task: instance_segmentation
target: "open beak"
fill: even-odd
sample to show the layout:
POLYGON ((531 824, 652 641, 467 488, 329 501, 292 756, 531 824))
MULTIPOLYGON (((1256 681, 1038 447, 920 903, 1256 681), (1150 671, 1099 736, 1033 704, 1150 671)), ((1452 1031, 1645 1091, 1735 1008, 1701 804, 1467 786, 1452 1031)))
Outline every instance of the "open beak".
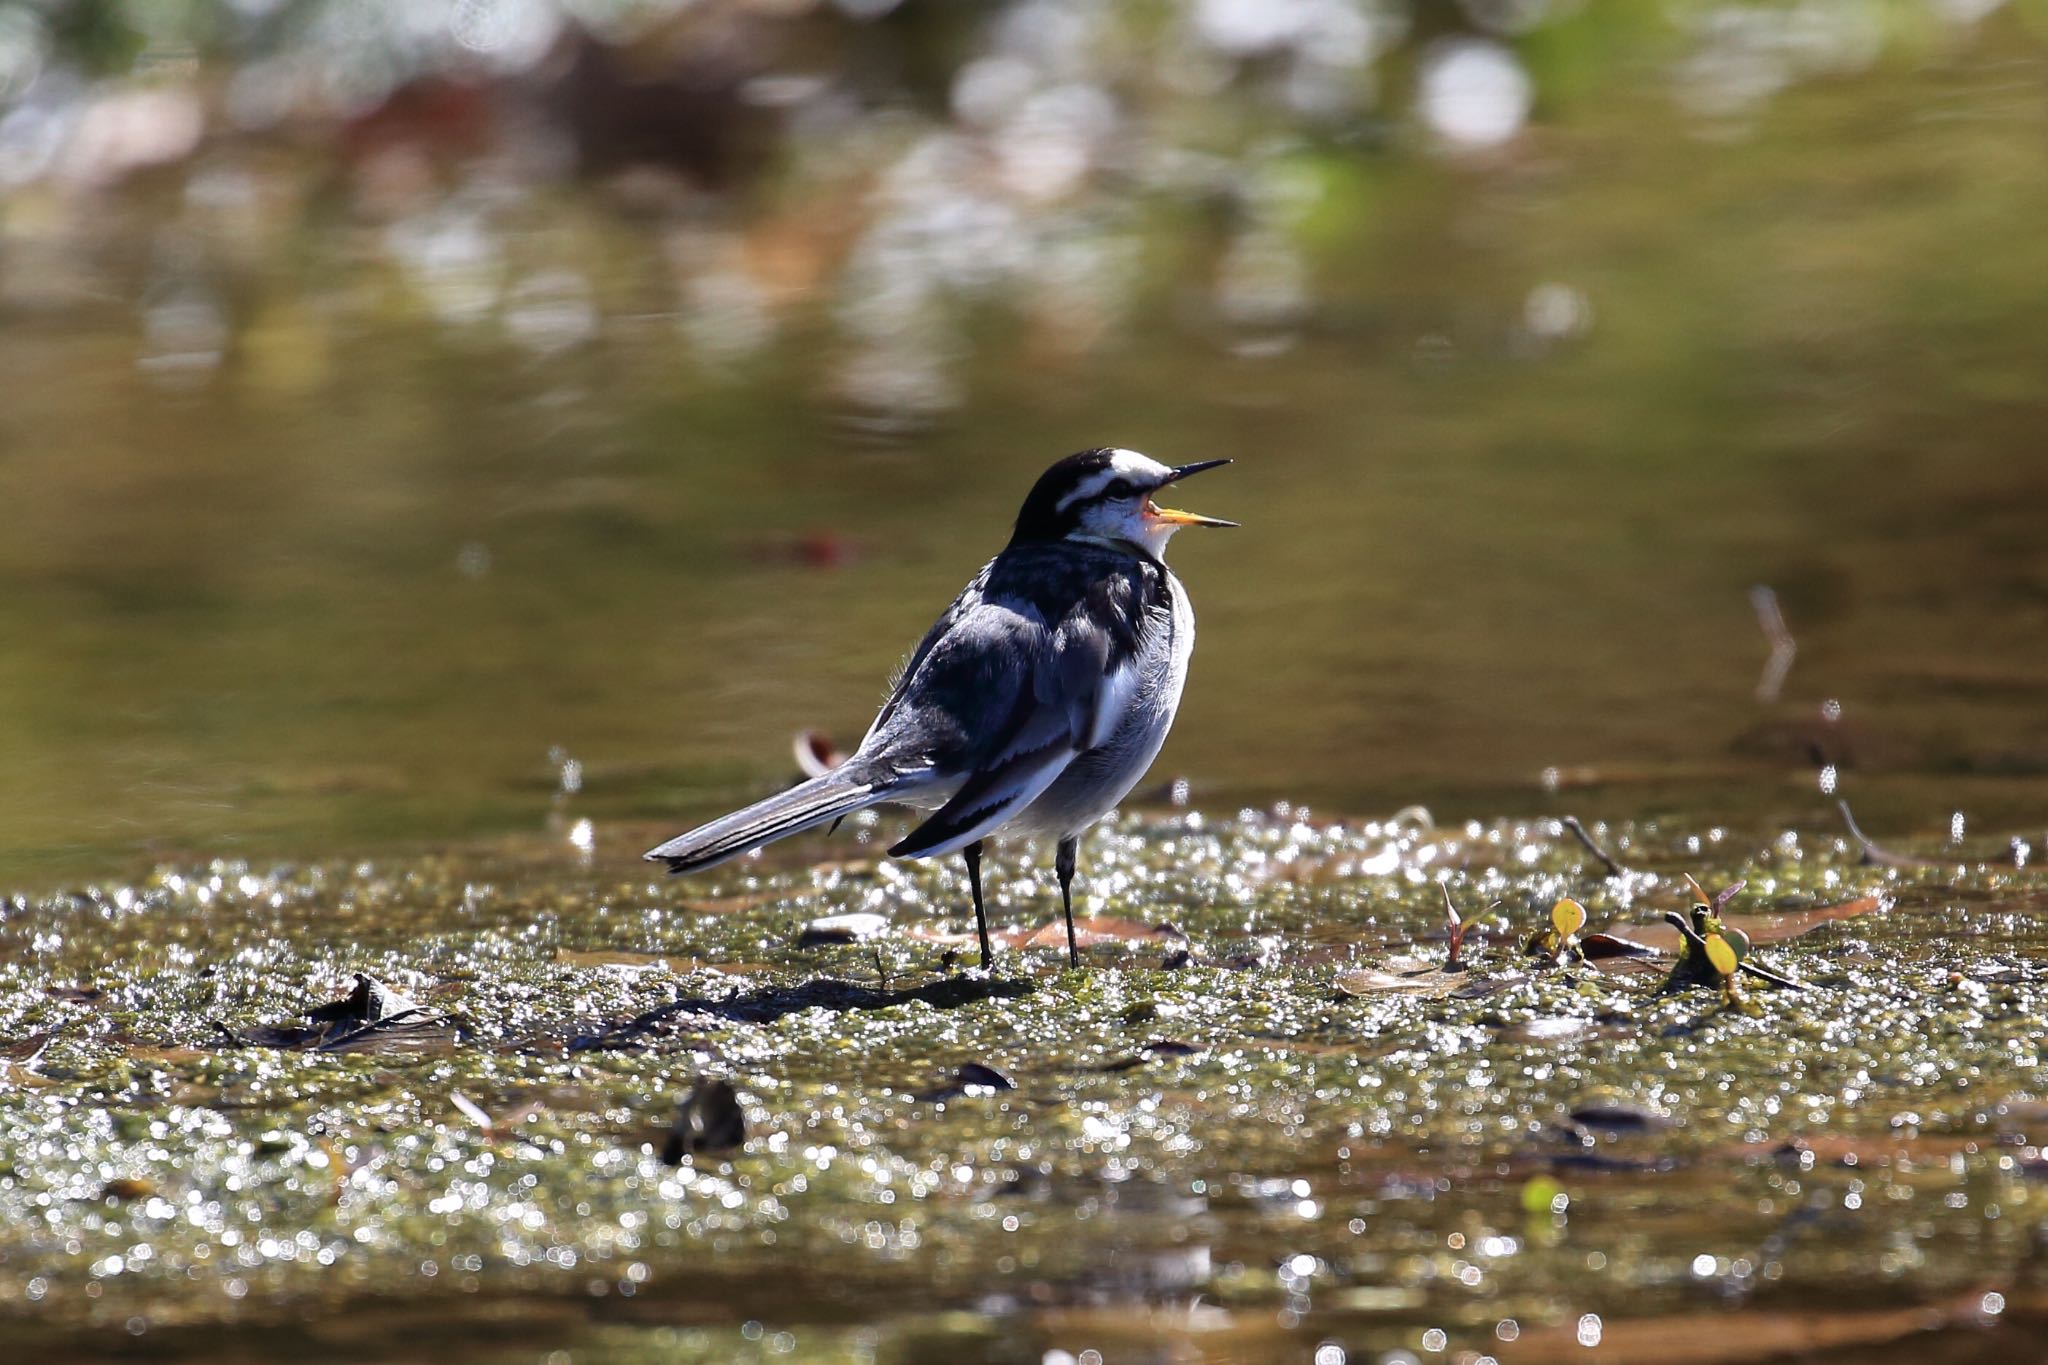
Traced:
MULTIPOLYGON (((1160 507, 1155 504, 1149 507, 1149 514, 1153 520, 1175 525, 1215 527, 1237 527, 1241 523, 1179 510, 1160 507)), ((1190 463, 1173 468, 1165 483, 1170 485, 1196 473, 1232 463, 1231 459, 1225 458, 1190 463)))

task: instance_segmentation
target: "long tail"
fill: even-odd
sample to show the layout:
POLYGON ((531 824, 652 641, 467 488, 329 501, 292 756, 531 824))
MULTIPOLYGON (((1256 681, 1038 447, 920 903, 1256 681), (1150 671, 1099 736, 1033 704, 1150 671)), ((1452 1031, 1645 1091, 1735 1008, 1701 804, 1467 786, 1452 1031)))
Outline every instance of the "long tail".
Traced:
POLYGON ((703 870, 766 844, 836 820, 887 799, 888 785, 869 780, 865 774, 842 767, 804 782, 788 790, 678 836, 645 853, 648 861, 666 862, 672 875, 703 870))

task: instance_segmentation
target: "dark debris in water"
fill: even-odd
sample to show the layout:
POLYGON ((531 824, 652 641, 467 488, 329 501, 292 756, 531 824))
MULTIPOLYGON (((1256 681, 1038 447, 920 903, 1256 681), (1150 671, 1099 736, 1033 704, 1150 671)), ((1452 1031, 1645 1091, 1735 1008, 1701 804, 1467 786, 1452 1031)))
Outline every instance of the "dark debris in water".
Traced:
POLYGON ((747 1124, 737 1091, 729 1081, 717 1079, 703 1082, 692 1089, 679 1104, 677 1115, 662 1147, 661 1160, 665 1165, 676 1166, 686 1156, 723 1154, 744 1146, 748 1137, 747 1124))
POLYGON ((979 1062, 968 1062, 960 1067, 946 1083, 918 1093, 916 1098, 925 1102, 943 1102, 966 1097, 985 1096, 1016 1089, 1015 1081, 995 1067, 979 1062))
POLYGON ((415 1051, 452 1046, 468 1040, 469 1032, 456 1016, 426 1008, 367 973, 356 972, 350 994, 305 1011, 309 1024, 252 1025, 237 1029, 216 1019, 212 1024, 223 1046, 298 1049, 331 1052, 356 1050, 415 1051))

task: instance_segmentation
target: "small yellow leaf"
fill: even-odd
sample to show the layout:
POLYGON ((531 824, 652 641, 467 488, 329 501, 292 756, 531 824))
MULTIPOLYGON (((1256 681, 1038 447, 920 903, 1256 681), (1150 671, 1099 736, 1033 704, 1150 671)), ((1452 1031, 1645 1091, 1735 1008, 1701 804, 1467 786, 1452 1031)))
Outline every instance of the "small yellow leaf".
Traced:
POLYGON ((1586 923, 1587 915, 1582 905, 1572 899, 1561 899, 1554 904, 1551 914, 1552 924, 1561 937, 1568 938, 1577 933, 1586 923))
POLYGON ((1690 874, 1684 874, 1684 878, 1691 888, 1695 899, 1695 903, 1712 907, 1713 899, 1690 874))
POLYGON ((1718 934, 1705 938, 1706 953, 1710 962, 1722 976, 1731 976, 1737 971, 1739 963, 1738 955, 1732 945, 1724 938, 1718 934))

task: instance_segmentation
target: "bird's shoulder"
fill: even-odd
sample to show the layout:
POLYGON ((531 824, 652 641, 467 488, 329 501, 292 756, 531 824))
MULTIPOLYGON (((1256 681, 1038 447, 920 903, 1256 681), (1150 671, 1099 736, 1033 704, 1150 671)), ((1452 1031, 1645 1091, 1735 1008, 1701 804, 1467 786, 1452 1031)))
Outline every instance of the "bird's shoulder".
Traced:
POLYGON ((918 725, 976 747, 967 736, 998 738, 1021 727, 1024 710, 1051 702, 1053 711, 1076 711, 1076 735, 1090 734, 1099 726, 1079 722, 1079 712, 1092 710, 1105 685, 1129 673, 1150 632, 1172 615, 1172 576, 1154 560, 1110 547, 1072 541, 1013 543, 983 568, 940 617, 905 664, 869 734, 870 742, 895 729, 890 723, 913 711, 925 718, 918 725))
POLYGON ((1170 606, 1172 578, 1162 565, 1150 557, 1083 540, 1014 543, 988 565, 978 583, 981 601, 1033 618, 1051 630, 1079 615, 1105 622, 1138 621, 1146 612, 1170 606))

